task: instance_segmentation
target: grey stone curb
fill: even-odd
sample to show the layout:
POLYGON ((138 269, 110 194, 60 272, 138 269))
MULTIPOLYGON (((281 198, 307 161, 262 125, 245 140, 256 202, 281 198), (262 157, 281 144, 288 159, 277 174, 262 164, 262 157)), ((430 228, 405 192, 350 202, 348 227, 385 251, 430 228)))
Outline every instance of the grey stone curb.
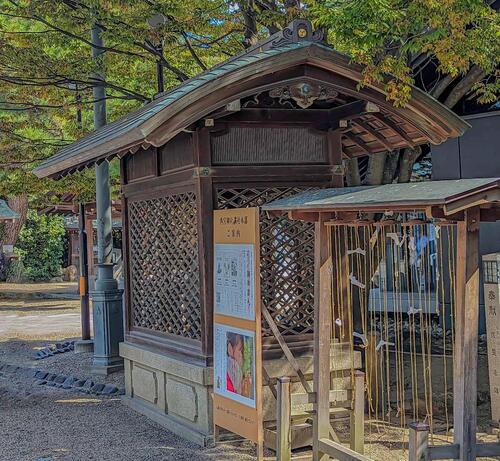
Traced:
POLYGON ((90 379, 81 379, 73 376, 59 375, 41 370, 27 367, 23 367, 0 362, 0 376, 5 375, 16 375, 23 378, 30 379, 34 379, 36 384, 81 392, 87 394, 100 395, 107 396, 124 395, 125 391, 111 384, 96 383, 90 379))
POLYGON ((75 342, 74 340, 68 341, 61 343, 55 343, 54 345, 50 345, 37 351, 35 355, 35 360, 39 360, 58 354, 73 351, 75 346, 75 342))

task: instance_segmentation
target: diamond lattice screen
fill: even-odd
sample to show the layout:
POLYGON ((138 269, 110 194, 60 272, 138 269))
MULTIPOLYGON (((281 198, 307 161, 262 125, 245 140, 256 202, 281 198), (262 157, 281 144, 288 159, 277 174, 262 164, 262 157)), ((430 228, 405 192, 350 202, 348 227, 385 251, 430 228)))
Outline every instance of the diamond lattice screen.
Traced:
POLYGON ((140 201, 130 202, 129 207, 130 274, 131 288, 131 313, 132 325, 197 340, 201 339, 201 316, 199 294, 198 237, 197 228, 197 210, 194 192, 186 192, 164 197, 140 201))
MULTIPOLYGON (((294 335, 308 333, 313 331, 314 305, 314 226, 310 223, 289 220, 285 217, 268 217, 265 213, 261 213, 261 291, 262 301, 272 315, 283 335, 294 335)), ((273 188, 218 189, 217 194, 217 208, 222 209, 261 206, 267 202, 292 195, 307 189, 295 187, 277 187, 273 188)), ((272 332, 264 322, 263 329, 263 336, 272 336, 272 332)))

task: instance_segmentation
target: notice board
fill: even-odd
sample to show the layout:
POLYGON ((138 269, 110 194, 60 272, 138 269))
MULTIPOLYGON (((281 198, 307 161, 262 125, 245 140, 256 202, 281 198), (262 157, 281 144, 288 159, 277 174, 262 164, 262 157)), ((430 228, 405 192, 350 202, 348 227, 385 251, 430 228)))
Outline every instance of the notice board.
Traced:
POLYGON ((483 255, 484 302, 485 308, 487 335, 488 361, 492 420, 498 424, 500 420, 500 253, 483 255))
POLYGON ((260 287, 259 266, 260 245, 258 208, 245 208, 243 209, 221 210, 214 211, 214 398, 214 424, 244 437, 258 444, 260 452, 263 440, 261 392, 262 388, 260 287))

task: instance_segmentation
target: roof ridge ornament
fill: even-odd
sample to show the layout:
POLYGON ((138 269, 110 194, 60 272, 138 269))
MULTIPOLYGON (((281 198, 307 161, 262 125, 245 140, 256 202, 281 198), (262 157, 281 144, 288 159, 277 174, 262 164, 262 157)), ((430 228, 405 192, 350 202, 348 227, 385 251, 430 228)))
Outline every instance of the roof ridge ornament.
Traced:
POLYGON ((266 43, 264 48, 272 48, 282 46, 291 43, 297 43, 305 41, 310 42, 318 42, 316 43, 324 42, 325 34, 323 29, 314 30, 310 21, 306 19, 295 19, 285 28, 272 36, 270 42, 266 43))

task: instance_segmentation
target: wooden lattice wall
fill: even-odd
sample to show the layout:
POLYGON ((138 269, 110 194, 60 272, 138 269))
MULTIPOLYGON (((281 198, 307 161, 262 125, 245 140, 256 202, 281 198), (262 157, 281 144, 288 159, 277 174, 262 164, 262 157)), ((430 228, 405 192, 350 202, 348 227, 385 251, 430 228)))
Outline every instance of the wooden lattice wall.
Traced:
POLYGON ((128 234, 130 249, 130 289, 131 296, 130 317, 131 325, 195 340, 201 340, 200 284, 199 279, 197 213, 196 197, 194 192, 184 192, 156 198, 129 202, 129 229, 128 234))
MULTIPOLYGON (((314 225, 300 221, 292 221, 282 216, 273 218, 261 212, 261 291, 262 301, 271 313, 283 335, 295 335, 311 333, 313 329, 314 289, 314 225)), ((261 206, 273 200, 295 194, 309 188, 291 187, 254 187, 250 188, 221 188, 217 190, 217 208, 222 209, 261 206)), ((273 336, 269 328, 264 322, 263 329, 263 336, 273 336)))

